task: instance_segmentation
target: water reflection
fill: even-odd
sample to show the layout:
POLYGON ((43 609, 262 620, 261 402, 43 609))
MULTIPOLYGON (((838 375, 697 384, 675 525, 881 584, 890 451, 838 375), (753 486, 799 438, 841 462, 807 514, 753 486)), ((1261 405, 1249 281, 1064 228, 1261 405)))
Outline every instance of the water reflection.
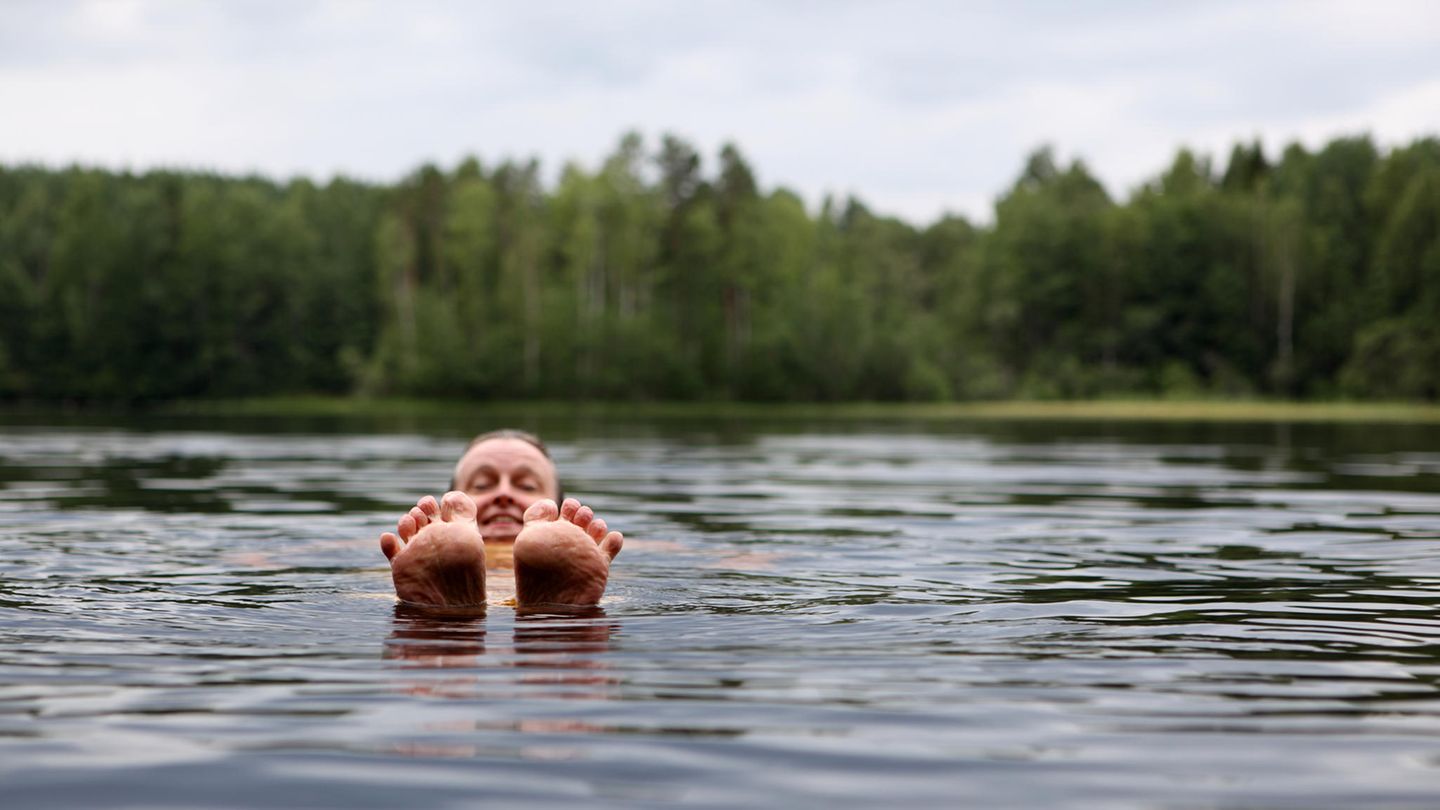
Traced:
POLYGON ((382 657, 410 667, 453 668, 476 667, 485 651, 486 627, 485 623, 486 609, 480 606, 471 611, 456 610, 439 611, 397 602, 395 607, 393 629, 384 645, 382 657))
MULTIPOLYGON (((488 609, 481 607, 468 611, 451 608, 439 610, 400 603, 396 605, 392 632, 385 642, 382 657, 404 669, 478 670, 490 666, 530 670, 517 676, 514 682, 525 688, 526 693, 556 699, 602 699, 610 696, 606 690, 592 688, 616 684, 601 656, 610 650, 610 641, 621 625, 607 616, 603 608, 591 607, 562 612, 545 609, 516 609, 510 634, 490 636, 486 623, 488 609)), ((453 696, 457 687, 478 685, 479 678, 471 676, 444 681, 447 693, 453 696)), ((415 693, 434 693, 437 681, 428 678, 401 687, 415 693)))
MULTIPOLYGON (((480 666, 486 647, 488 609, 482 606, 471 609, 449 607, 441 609, 396 603, 392 631, 385 643, 382 657, 405 665, 435 668, 464 668, 480 666)), ((609 618, 602 607, 592 606, 563 612, 542 608, 516 609, 512 635, 508 644, 496 651, 515 658, 513 666, 539 666, 583 669, 600 666, 590 656, 608 651, 611 637, 620 627, 619 622, 609 618)))
MULTIPOLYGON (((556 701, 583 703, 614 699, 620 681, 601 657, 610 650, 611 636, 619 630, 619 623, 607 617, 603 609, 593 608, 558 613, 541 610, 516 611, 510 633, 489 633, 486 610, 429 609, 405 604, 396 604, 392 632, 384 643, 383 657, 398 668, 401 676, 394 684, 398 693, 464 705, 469 702, 504 703, 509 707, 502 717, 448 718, 421 722, 416 730, 422 737, 396 745, 396 752, 413 757, 470 758, 494 753, 494 749, 466 743, 437 743, 427 738, 502 731, 534 735, 602 734, 613 730, 605 725, 535 707, 556 701), (497 671, 513 673, 498 681, 492 674, 497 671)), ((546 759, 555 757, 554 747, 520 744, 512 753, 524 759, 546 759)))

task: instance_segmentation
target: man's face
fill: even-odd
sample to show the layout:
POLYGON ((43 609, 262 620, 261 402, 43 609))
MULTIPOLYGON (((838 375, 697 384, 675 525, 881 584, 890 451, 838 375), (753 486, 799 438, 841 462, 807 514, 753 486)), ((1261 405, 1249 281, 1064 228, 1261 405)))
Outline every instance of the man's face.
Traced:
POLYGON ((555 499, 558 495, 558 476, 554 466, 538 449, 526 441, 510 438, 493 438, 471 446, 457 464, 454 477, 456 488, 470 496, 475 501, 478 515, 477 520, 482 536, 487 541, 512 541, 522 528, 522 515, 530 505, 541 499, 555 499))

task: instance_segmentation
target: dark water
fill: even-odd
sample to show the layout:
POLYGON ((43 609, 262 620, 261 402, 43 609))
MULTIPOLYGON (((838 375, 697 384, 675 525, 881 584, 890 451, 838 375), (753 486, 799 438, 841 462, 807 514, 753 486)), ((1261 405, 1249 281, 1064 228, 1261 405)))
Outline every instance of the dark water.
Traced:
POLYGON ((511 806, 1438 807, 1440 796, 1440 431, 1433 427, 974 424, 544 423, 568 485, 628 536, 602 615, 440 618, 396 607, 374 538, 414 498, 442 486, 467 433, 495 425, 219 422, 45 425, 0 426, 0 807, 410 807, 511 806))

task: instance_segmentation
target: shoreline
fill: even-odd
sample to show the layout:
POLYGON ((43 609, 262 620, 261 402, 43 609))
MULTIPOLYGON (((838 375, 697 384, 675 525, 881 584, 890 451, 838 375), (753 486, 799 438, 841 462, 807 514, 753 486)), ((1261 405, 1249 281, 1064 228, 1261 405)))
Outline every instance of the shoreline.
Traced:
POLYGON ((166 403, 140 412, 179 416, 237 416, 260 417, 313 416, 353 417, 432 416, 479 414, 521 414, 533 416, 583 416, 655 419, 719 418, 818 419, 841 421, 880 419, 927 421, 1009 421, 1311 422, 1440 424, 1440 405, 1390 402, 1319 402, 1183 400, 1096 400, 971 402, 959 403, 809 403, 494 401, 480 402, 453 400, 306 396, 166 403))

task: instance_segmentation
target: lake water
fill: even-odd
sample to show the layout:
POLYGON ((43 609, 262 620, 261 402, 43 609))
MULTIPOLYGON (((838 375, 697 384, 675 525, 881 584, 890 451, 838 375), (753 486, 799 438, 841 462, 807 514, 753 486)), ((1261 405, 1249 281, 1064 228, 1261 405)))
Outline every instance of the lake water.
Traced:
POLYGON ((499 425, 455 420, 363 421, 119 420, 87 423, 11 418, 0 428, 0 807, 733 807, 1440 807, 1440 428, 1419 426, 957 423, 525 420, 549 438, 567 486, 627 535, 601 615, 438 617, 396 606, 375 538, 420 494, 440 492, 468 434, 499 425))

